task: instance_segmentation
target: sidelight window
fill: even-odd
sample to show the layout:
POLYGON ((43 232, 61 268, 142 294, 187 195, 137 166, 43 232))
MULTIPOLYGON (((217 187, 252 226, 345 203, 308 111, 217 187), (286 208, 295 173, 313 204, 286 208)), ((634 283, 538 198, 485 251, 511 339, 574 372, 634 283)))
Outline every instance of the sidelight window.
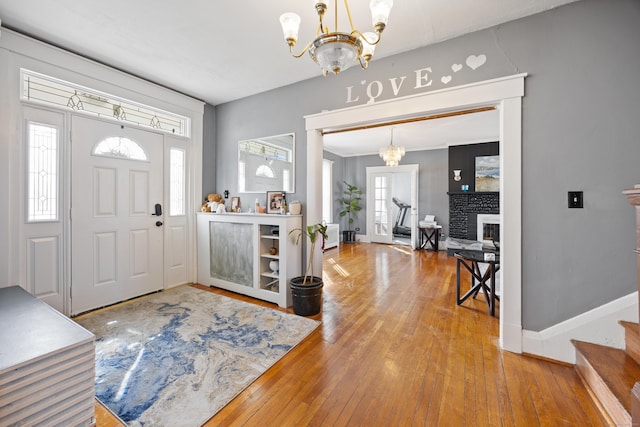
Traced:
POLYGON ((29 122, 27 126, 28 136, 28 196, 27 221, 34 222, 58 221, 58 214, 59 190, 58 186, 59 152, 58 146, 59 142, 59 129, 53 126, 29 122))
POLYGON ((185 151, 181 149, 171 148, 170 150, 169 197, 170 201, 169 212, 170 217, 171 216, 185 215, 185 151))

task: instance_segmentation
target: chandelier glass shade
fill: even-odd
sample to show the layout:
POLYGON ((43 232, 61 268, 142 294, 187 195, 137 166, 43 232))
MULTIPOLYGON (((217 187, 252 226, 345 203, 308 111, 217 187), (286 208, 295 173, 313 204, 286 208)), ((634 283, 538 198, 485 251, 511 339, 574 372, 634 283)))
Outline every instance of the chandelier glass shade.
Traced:
POLYGON ((319 21, 315 39, 309 42, 300 53, 294 53, 293 49, 297 41, 301 19, 296 13, 286 13, 280 16, 280 22, 291 53, 296 59, 308 52, 311 57, 321 68, 325 76, 329 73, 337 74, 358 62, 362 69, 366 69, 374 53, 375 47, 380 40, 381 35, 387 24, 389 13, 393 5, 393 0, 370 0, 370 7, 374 32, 363 33, 354 27, 348 4, 348 0, 344 0, 344 5, 351 28, 350 32, 338 32, 338 0, 334 0, 334 8, 335 24, 334 31, 330 31, 323 21, 327 6, 327 0, 315 0, 315 8, 319 21))
POLYGON ((382 147, 379 154, 381 158, 385 161, 386 166, 398 166, 401 159, 405 153, 405 148, 402 146, 393 146, 393 128, 391 131, 391 141, 389 146, 382 147))

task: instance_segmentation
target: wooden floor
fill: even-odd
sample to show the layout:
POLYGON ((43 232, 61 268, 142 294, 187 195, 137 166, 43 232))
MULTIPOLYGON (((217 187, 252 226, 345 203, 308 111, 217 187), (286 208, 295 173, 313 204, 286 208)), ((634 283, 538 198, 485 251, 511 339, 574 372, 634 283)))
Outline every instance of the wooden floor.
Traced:
MULTIPOLYGON (((498 348, 499 318, 489 316, 484 298, 468 300, 460 307, 455 304, 455 260, 444 252, 413 251, 407 247, 357 243, 329 250, 324 255, 324 305, 322 314, 313 317, 322 321, 322 326, 246 389, 208 422, 207 426, 508 426, 603 426, 604 422, 572 367, 502 351, 498 348)), ((119 425, 106 411, 97 412, 97 426, 119 425)), ((251 299, 206 287, 215 292, 255 302, 251 299)))

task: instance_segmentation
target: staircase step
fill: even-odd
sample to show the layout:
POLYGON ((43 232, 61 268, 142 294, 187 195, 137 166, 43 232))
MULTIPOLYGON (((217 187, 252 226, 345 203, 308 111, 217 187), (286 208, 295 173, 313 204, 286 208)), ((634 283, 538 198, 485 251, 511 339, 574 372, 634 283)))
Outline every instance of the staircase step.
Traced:
POLYGON ((615 425, 631 425, 631 391, 635 383, 640 380, 640 365, 623 350, 576 340, 571 340, 576 349, 576 369, 585 384, 598 400, 601 408, 615 425))
POLYGON ((636 362, 640 364, 640 326, 638 323, 625 321, 618 322, 625 328, 625 350, 636 362))

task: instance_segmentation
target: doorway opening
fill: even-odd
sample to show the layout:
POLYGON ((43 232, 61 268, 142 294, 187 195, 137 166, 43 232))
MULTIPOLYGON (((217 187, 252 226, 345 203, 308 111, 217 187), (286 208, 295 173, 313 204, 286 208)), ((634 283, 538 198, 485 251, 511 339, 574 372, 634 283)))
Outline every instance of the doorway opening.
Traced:
MULTIPOLYGON (((307 184, 308 224, 321 221, 322 168, 323 130, 332 130, 370 123, 377 123, 426 114, 433 114, 477 107, 496 107, 500 112, 500 166, 503 176, 500 184, 502 271, 503 288, 500 309, 500 348, 517 353, 522 353, 522 197, 521 189, 522 177, 522 98, 524 94, 524 80, 526 74, 510 76, 386 101, 306 116, 307 142, 307 184)), ((318 255, 314 261, 317 268, 321 268, 322 259, 318 255)))
POLYGON ((366 214, 366 227, 368 240, 375 243, 394 244, 407 244, 416 249, 418 239, 415 231, 417 227, 418 185, 419 166, 415 164, 391 167, 383 166, 366 168, 366 214))

